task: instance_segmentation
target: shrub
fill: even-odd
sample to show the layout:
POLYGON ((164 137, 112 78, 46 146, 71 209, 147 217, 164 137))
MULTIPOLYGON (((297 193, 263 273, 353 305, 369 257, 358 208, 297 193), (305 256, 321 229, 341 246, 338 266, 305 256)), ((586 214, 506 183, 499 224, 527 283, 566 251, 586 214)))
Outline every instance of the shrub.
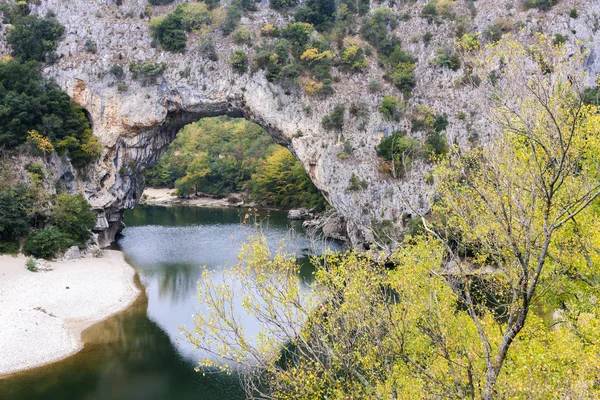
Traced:
POLYGON ((243 26, 234 31, 232 37, 235 43, 240 44, 250 44, 252 43, 253 35, 251 31, 247 28, 247 27, 243 26))
POLYGON ((398 38, 390 34, 397 24, 397 16, 390 8, 377 8, 370 16, 365 19, 362 30, 363 37, 372 45, 376 47, 380 54, 384 56, 389 56, 400 43, 398 38))
POLYGON ((240 50, 235 50, 229 60, 230 65, 232 66, 234 70, 241 74, 246 72, 248 64, 248 56, 244 51, 240 50))
POLYGON ((19 253, 20 246, 18 241, 16 240, 12 240, 10 241, 0 241, 0 254, 6 254, 15 255, 19 253))
POLYGON ((317 30, 322 31, 327 30, 333 23, 336 11, 336 4, 334 0, 306 0, 302 6, 296 8, 296 11, 294 17, 296 21, 309 23, 313 25, 317 30))
POLYGON ((431 32, 428 31, 424 33, 423 37, 423 41, 425 45, 428 45, 430 42, 433 36, 431 32))
POLYGON ((201 53, 207 58, 212 61, 218 61, 218 56, 214 47, 214 45, 211 39, 209 38, 201 44, 200 49, 201 53))
POLYGON ((64 27, 53 17, 40 18, 30 15, 19 16, 10 21, 15 25, 8 32, 7 37, 7 41, 11 46, 13 56, 24 60, 47 61, 52 62, 55 57, 56 44, 62 36, 64 32, 64 27))
POLYGON ((18 251, 18 239, 26 236, 29 232, 31 219, 28 210, 32 203, 32 197, 26 185, 24 184, 18 184, 10 187, 0 189, 0 244, 4 244, 0 248, 0 253, 7 252, 13 252, 15 246, 18 251))
POLYGON ((363 49, 357 45, 351 45, 344 48, 340 56, 341 64, 345 67, 353 71, 357 72, 362 70, 369 65, 369 60, 365 58, 363 49))
POLYGON ((424 152, 430 157, 440 156, 444 155, 448 153, 448 146, 445 135, 440 131, 434 130, 427 133, 426 141, 424 147, 424 152))
POLYGON ((548 10, 558 3, 558 0, 525 0, 524 5, 526 9, 536 8, 540 10, 544 11, 548 10))
POLYGON ((553 44, 556 45, 561 45, 567 42, 567 36, 560 34, 555 34, 553 37, 553 44))
POLYGON ((360 178, 353 173, 352 174, 351 178, 350 176, 349 184, 346 190, 351 191, 356 191, 362 189, 366 189, 368 186, 368 182, 365 180, 360 179, 360 178))
POLYGON ((413 63, 405 62, 403 63, 399 63, 394 70, 391 76, 392 80, 397 88, 401 90, 406 94, 410 92, 414 87, 416 83, 414 76, 414 70, 417 66, 413 63))
POLYGON ((595 87, 593 88, 586 88, 582 93, 581 98, 583 103, 586 104, 596 105, 596 106, 600 105, 600 89, 599 87, 595 87))
POLYGON ((570 18, 576 19, 577 17, 578 19, 578 10, 576 8, 572 8, 574 9, 571 9, 569 14, 570 18))
POLYGON ((166 63, 159 64, 155 64, 149 61, 146 61, 138 64, 133 62, 129 65, 129 69, 132 74, 133 78, 139 80, 142 84, 144 86, 155 83, 156 82, 156 78, 162 74, 166 68, 166 63))
POLYGON ((239 22, 241 18, 241 12, 237 7, 233 6, 226 7, 226 17, 221 29, 224 35, 227 36, 233 32, 239 22))
POLYGON ((383 115, 384 119, 389 120, 398 120, 400 116, 400 110, 401 104, 400 100, 396 97, 390 96, 384 96, 384 97, 379 108, 380 113, 383 115))
POLYGON ((296 6, 297 4, 297 0, 270 0, 269 3, 270 7, 275 10, 282 11, 296 6))
POLYGON ((53 225, 57 226, 69 239, 73 244, 83 248, 91 236, 91 230, 96 224, 96 217, 92 210, 91 206, 85 198, 80 194, 73 195, 67 194, 61 194, 56 197, 56 202, 52 208, 50 215, 49 222, 53 225))
POLYGON ((369 82, 368 90, 372 93, 376 93, 382 90, 382 86, 380 82, 376 80, 373 80, 369 82))
POLYGON ((71 246, 72 242, 67 236, 56 227, 50 226, 36 232, 27 238, 22 251, 27 255, 33 256, 37 258, 42 258, 46 259, 51 258, 64 251, 71 246))
POLYGON ((116 64, 111 67, 110 71, 114 76, 118 78, 122 76, 124 72, 122 67, 120 65, 116 65, 116 64))
POLYGON ((152 5, 162 5, 171 3, 175 0, 148 0, 148 2, 152 5))
POLYGON ((453 71, 457 71, 460 67, 461 64, 459 56, 449 48, 439 48, 436 56, 432 61, 434 65, 451 69, 453 71))
POLYGON ((210 23, 210 13, 207 5, 203 2, 195 3, 191 2, 179 5, 175 11, 175 13, 180 13, 181 24, 184 30, 188 31, 195 31, 199 30, 204 26, 210 23))
POLYGON ((402 178, 405 174, 407 169, 411 163, 413 158, 419 154, 420 148, 419 142, 410 137, 407 137, 403 131, 399 131, 383 139, 377 147, 377 154, 385 160, 390 163, 390 170, 395 178, 402 178))
POLYGON ((343 104, 338 104, 334 106, 334 110, 327 116, 323 117, 322 121, 322 125, 324 129, 329 130, 342 130, 344 124, 344 120, 345 108, 343 104))
POLYGON ((31 257, 27 259, 26 264, 26 269, 30 271, 31 272, 37 272, 38 270, 36 264, 36 259, 32 257, 31 257))
POLYGON ((92 40, 88 38, 85 43, 85 48, 86 52, 94 54, 97 52, 97 47, 96 43, 92 40))
POLYGON ((187 36, 182 23, 180 13, 174 12, 163 18, 155 18, 150 21, 150 29, 154 39, 158 41, 165 50, 173 52, 184 52, 186 48, 187 36))
POLYGON ((421 11, 421 16, 429 20, 433 20, 437 17, 438 13, 436 5, 436 3, 434 0, 430 0, 423 8, 421 11))

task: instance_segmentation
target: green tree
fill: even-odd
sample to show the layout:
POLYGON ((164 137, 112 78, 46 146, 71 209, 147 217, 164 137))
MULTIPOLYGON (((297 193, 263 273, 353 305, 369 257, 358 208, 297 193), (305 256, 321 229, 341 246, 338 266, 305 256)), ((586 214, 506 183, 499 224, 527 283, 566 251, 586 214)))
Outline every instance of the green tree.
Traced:
POLYGON ((32 15, 16 16, 11 21, 14 26, 7 32, 7 41, 10 45, 12 49, 12 54, 23 61, 29 60, 33 60, 41 62, 46 61, 52 61, 55 57, 56 44, 62 36, 64 32, 64 28, 54 17, 39 18, 32 15))
POLYGON ((54 257, 59 253, 64 252, 68 247, 72 245, 72 240, 67 237, 67 235, 55 226, 49 226, 36 232, 27 238, 23 247, 23 251, 26 255, 30 255, 35 257, 48 259, 54 257))
POLYGON ((290 207, 304 206, 315 207, 323 207, 325 202, 321 194, 312 182, 304 170, 302 166, 286 148, 278 148, 271 156, 267 158, 263 166, 257 173, 252 176, 252 196, 255 201, 264 205, 290 207))
POLYGON ((95 227, 97 219, 88 201, 80 194, 71 195, 65 193, 57 196, 54 201, 49 217, 49 223, 57 227, 71 241, 73 245, 83 248, 91 236, 91 229, 95 227))

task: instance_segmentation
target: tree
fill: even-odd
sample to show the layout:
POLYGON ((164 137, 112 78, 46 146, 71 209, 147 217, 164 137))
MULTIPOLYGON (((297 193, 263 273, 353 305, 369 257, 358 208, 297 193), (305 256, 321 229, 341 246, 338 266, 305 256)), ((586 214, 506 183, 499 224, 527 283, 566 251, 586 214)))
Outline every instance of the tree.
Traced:
POLYGON ((93 212, 91 206, 82 194, 78 194, 72 195, 64 193, 57 196, 52 207, 50 214, 49 222, 63 232, 73 245, 83 248, 91 236, 91 229, 95 227, 97 220, 96 216, 93 212))
POLYGON ((547 37, 527 46, 505 41, 486 49, 479 68, 502 66, 499 81, 483 85, 488 97, 477 100, 492 107, 492 142, 484 148, 463 152, 454 149, 434 170, 436 199, 430 216, 421 216, 425 233, 410 237, 390 257, 386 267, 383 255, 349 253, 312 259, 315 267, 313 291, 302 291, 297 272, 299 268, 288 254, 271 254, 263 237, 242 248, 238 264, 224 282, 206 270, 199 284, 199 299, 206 313, 195 317, 194 330, 184 330, 188 341, 213 356, 200 363, 200 369, 218 364, 225 369, 237 368, 245 378, 249 398, 305 399, 504 398, 579 398, 600 396, 597 383, 600 325, 600 271, 600 220, 597 209, 600 192, 600 109, 582 102, 577 70, 581 57, 568 58, 564 49, 554 47, 547 37), (232 302, 236 302, 261 322, 263 330, 253 337, 247 336, 232 302))
POLYGON ((13 29, 9 30, 7 36, 7 41, 11 46, 13 55, 21 59, 22 61, 33 60, 41 62, 46 61, 52 61, 55 57, 56 44, 64 32, 64 28, 54 17, 39 18, 32 15, 14 17, 13 29))
POLYGON ((573 247, 578 235, 564 235, 574 229, 595 229, 591 206, 600 194, 600 184, 598 172, 600 149, 600 116, 596 107, 583 105, 579 83, 583 80, 572 61, 568 61, 564 49, 556 48, 548 38, 539 37, 536 43, 529 46, 529 57, 519 56, 526 53, 523 46, 509 41, 499 42, 480 66, 484 68, 509 54, 501 71, 501 82, 489 89, 494 121, 499 132, 497 141, 487 148, 464 155, 456 153, 439 167, 436 174, 437 190, 440 200, 432 209, 445 223, 429 228, 446 246, 448 268, 452 269, 453 279, 449 281, 468 311, 485 351, 486 375, 482 398, 492 399, 497 389, 496 385, 511 347, 526 325, 533 306, 547 291, 552 291, 564 268, 563 263, 572 263, 577 257, 572 251, 581 251, 583 244, 579 243, 573 247), (496 297, 501 317, 497 325, 489 326, 482 322, 482 312, 491 314, 491 308, 477 303, 473 276, 491 270, 498 283, 496 288, 487 288, 496 297), (500 341, 492 329, 501 329, 500 341))
POLYGON ((186 197, 193 193, 197 195, 205 178, 211 171, 209 165, 209 160, 205 152, 197 156, 187 167, 185 176, 176 182, 177 190, 177 195, 181 197, 186 197))

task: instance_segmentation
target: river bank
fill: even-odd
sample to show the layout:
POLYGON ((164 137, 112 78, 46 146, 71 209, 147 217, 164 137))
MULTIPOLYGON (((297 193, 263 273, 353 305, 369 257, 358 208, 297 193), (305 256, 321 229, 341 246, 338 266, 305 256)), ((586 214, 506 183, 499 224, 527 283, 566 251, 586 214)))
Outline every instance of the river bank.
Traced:
POLYGON ((134 282, 135 271, 125 260, 122 252, 112 250, 105 250, 100 258, 88 258, 47 263, 51 269, 47 271, 31 272, 25 268, 26 257, 0 256, 0 350, 0 376, 10 374, 63 359, 80 350, 83 345, 81 334, 86 328, 123 310, 133 303, 140 293, 134 282))
POLYGON ((193 196, 189 198, 181 198, 176 196, 175 189, 163 188, 158 188, 146 187, 140 200, 140 204, 151 205, 171 206, 175 205, 205 207, 214 207, 218 208, 225 207, 256 207, 255 203, 251 202, 245 202, 241 196, 237 195, 232 195, 228 197, 219 198, 206 195, 193 196))

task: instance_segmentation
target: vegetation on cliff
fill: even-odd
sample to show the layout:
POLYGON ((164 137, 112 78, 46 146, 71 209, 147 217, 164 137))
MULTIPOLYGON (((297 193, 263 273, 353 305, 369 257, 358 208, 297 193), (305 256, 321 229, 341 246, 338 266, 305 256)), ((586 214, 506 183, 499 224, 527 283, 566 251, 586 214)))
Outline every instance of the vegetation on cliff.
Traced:
POLYGON ((54 195, 49 194, 48 189, 44 184, 45 172, 41 164, 27 164, 28 176, 28 182, 13 183, 14 179, 7 173, 8 167, 3 164, 4 170, 0 175, 0 253, 17 253, 24 242, 23 253, 41 258, 51 258, 65 251, 68 247, 75 246, 83 248, 91 236, 91 230, 96 224, 96 217, 92 210, 90 205, 81 194, 74 194, 62 193, 54 195))
POLYGON ((101 145, 99 141, 93 134, 88 120, 82 108, 71 103, 70 98, 54 81, 43 77, 41 72, 42 62, 52 62, 56 60, 55 48, 65 29, 51 16, 41 18, 27 14, 28 10, 4 6, 2 10, 6 19, 13 24, 7 35, 7 41, 12 50, 12 57, 6 57, 0 64, 0 125, 2 129, 0 133, 0 147, 12 150, 28 141, 42 154, 49 154, 55 151, 60 155, 68 153, 74 167, 82 167, 93 161, 99 156, 101 145))

